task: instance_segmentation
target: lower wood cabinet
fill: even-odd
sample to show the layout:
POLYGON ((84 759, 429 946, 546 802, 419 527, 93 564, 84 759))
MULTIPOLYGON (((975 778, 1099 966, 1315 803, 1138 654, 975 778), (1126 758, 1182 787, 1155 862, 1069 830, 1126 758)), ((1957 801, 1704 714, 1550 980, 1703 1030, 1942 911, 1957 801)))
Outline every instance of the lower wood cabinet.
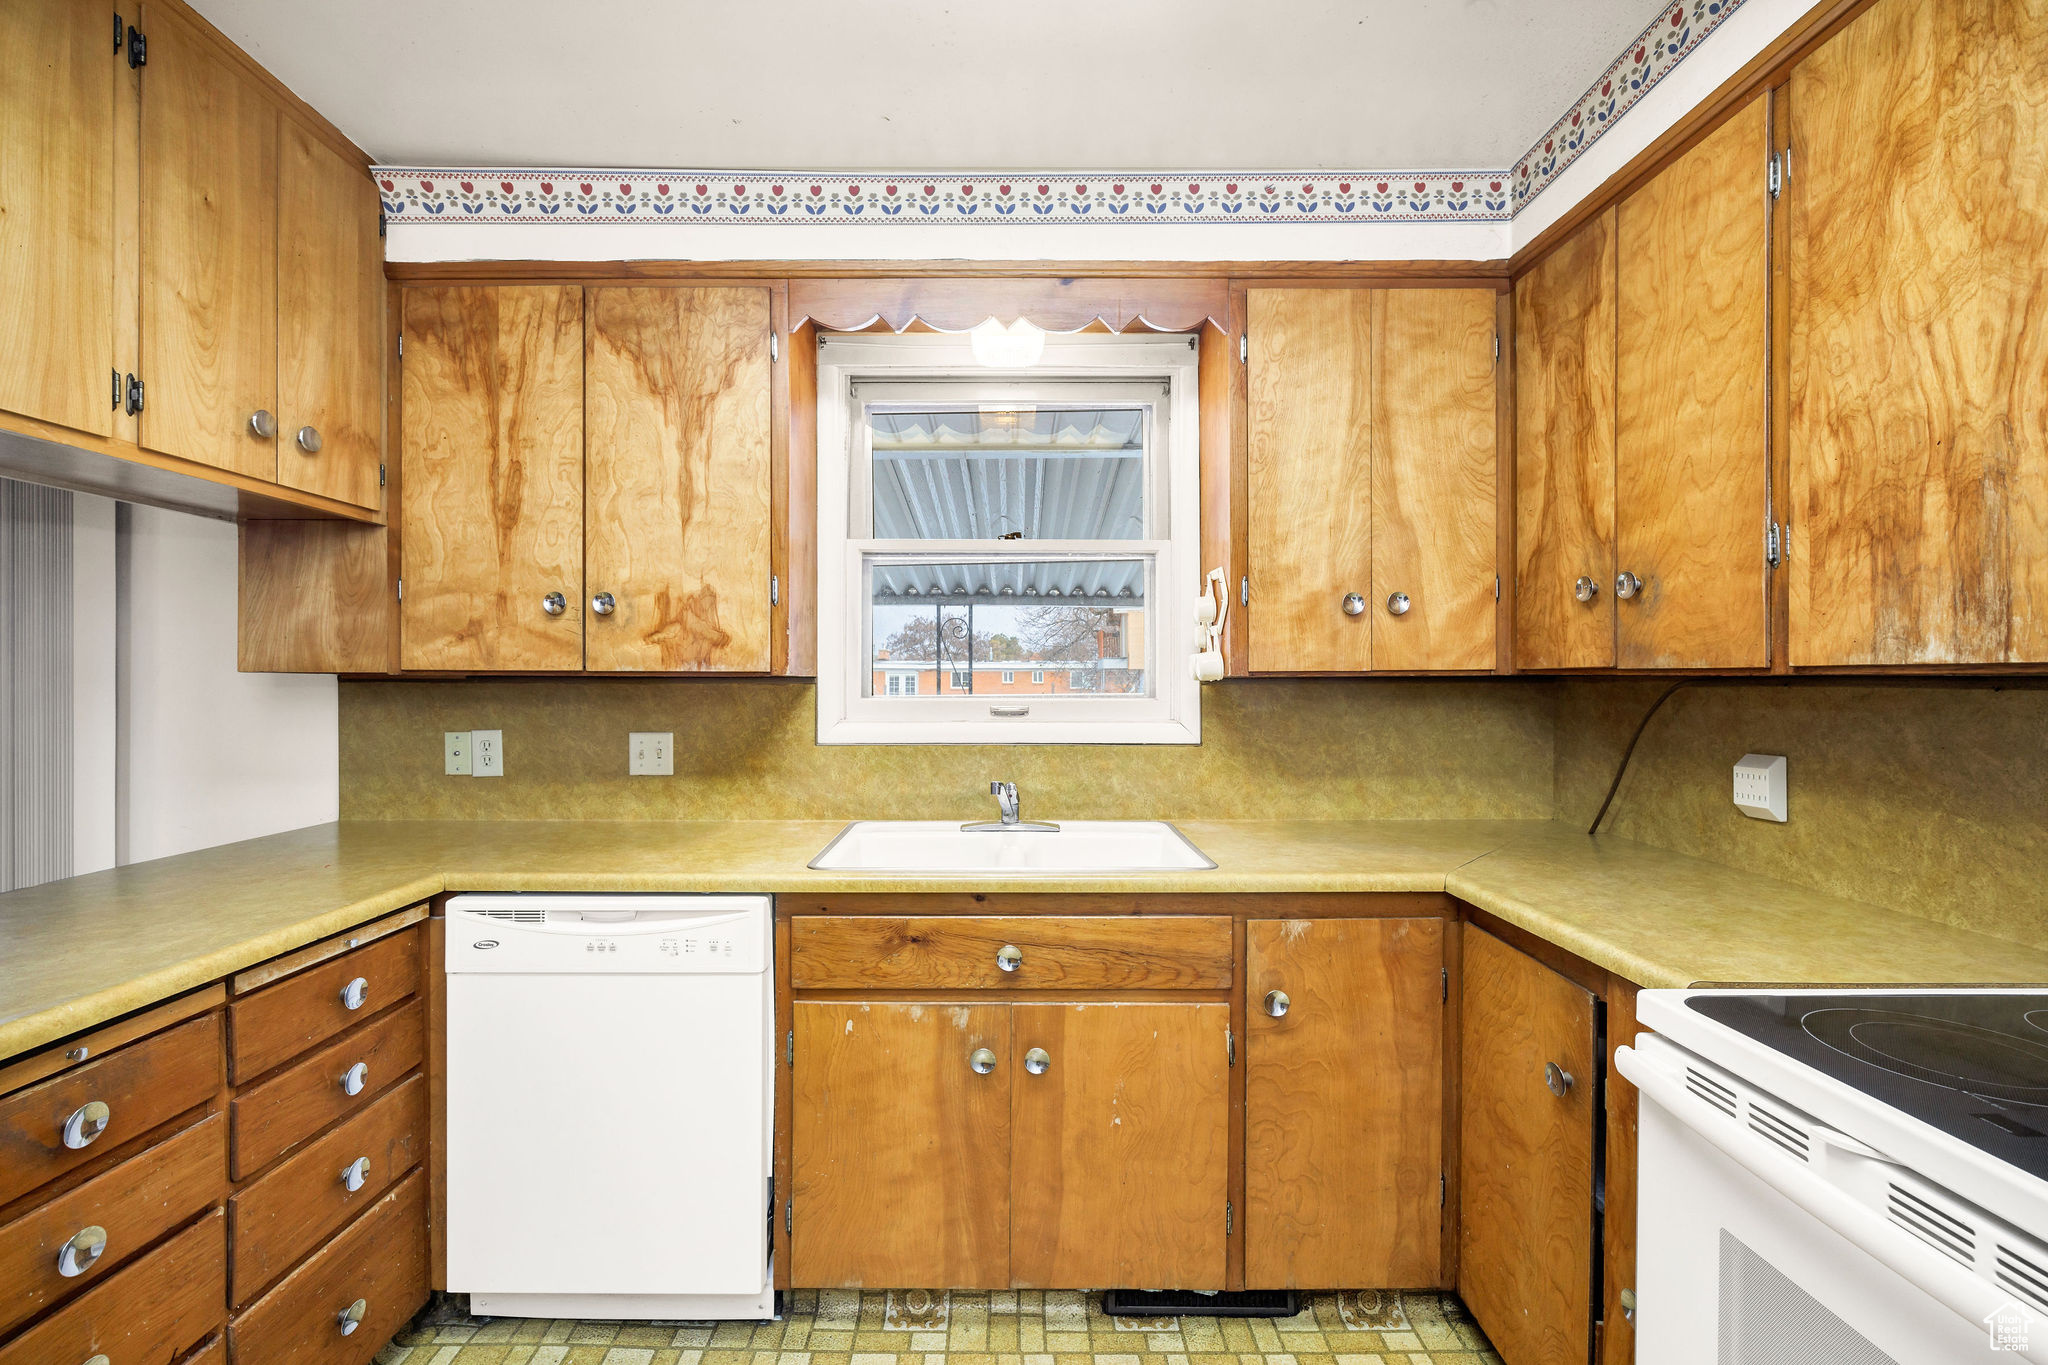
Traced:
POLYGON ((1245 1151, 1245 1277, 1247 1288, 1422 1287, 1440 1283, 1443 1195, 1444 957, 1440 918, 1251 920, 1246 924, 1245 1151))
POLYGON ((1462 927, 1460 1221, 1458 1292, 1507 1365, 1553 1365, 1589 1359, 1595 1314, 1596 1164, 1602 1064, 1597 997, 1530 956, 1468 923, 1462 927))
POLYGON ((174 1365, 216 1332, 224 1313, 226 1251, 223 1216, 217 1208, 190 1227, 1 1346, 0 1365, 69 1365, 102 1356, 121 1365, 174 1365))

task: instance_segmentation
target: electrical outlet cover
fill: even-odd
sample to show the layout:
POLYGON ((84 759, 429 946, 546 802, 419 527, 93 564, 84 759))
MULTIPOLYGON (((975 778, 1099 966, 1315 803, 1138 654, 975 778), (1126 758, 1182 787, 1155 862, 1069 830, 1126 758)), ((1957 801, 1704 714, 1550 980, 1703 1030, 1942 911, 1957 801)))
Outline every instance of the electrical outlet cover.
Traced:
POLYGON ((444 732, 444 775, 472 775, 471 731, 444 732))
POLYGON ((1741 813, 1751 818, 1783 823, 1788 820, 1787 762, 1785 756, 1744 754, 1734 767, 1733 784, 1733 799, 1741 813))
POLYGON ((504 773, 503 735, 501 730, 476 730, 471 732, 473 775, 477 777, 502 777, 504 773))
POLYGON ((673 775, 673 732, 631 732, 629 736, 629 775, 673 775))

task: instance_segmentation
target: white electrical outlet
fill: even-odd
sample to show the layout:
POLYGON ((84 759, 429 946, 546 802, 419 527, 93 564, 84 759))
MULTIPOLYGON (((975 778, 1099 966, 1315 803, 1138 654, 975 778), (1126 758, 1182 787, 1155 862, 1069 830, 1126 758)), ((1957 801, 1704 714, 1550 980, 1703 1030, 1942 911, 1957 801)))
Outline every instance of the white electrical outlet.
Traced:
POLYGON ((629 775, 673 775, 673 732, 631 732, 629 736, 629 775))
POLYGON ((1788 818, 1787 762, 1785 757, 1748 753, 1734 765, 1733 798, 1739 810, 1747 817, 1784 823, 1788 818))
POLYGON ((503 777, 504 771, 503 735, 501 730, 476 730, 471 732, 473 769, 473 775, 477 777, 503 777))
POLYGON ((444 732, 444 774, 449 775, 472 775, 471 731, 444 732))

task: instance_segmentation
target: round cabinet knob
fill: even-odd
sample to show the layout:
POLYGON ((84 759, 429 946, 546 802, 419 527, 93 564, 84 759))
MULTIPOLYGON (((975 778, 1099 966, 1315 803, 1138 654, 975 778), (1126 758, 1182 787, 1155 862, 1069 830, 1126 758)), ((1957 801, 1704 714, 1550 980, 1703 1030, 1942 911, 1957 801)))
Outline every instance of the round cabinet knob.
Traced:
POLYGON ((1013 945, 1004 945, 996 955, 997 966, 1004 972, 1016 972, 1022 964, 1023 956, 1020 949, 1013 945))
POLYGON ((1545 1063, 1545 1085, 1553 1095, 1560 1098, 1566 1095, 1574 1082, 1573 1076, 1554 1063, 1545 1063))
POLYGON ((60 1248, 57 1261, 59 1274, 68 1278, 84 1274, 99 1260, 106 1248, 107 1234, 103 1226, 93 1225, 81 1229, 60 1248))
POLYGON ((86 1359, 81 1365, 111 1365, 110 1358, 101 1352, 86 1359))
POLYGON ((1615 583, 1615 593, 1618 599, 1629 600, 1639 595, 1643 586, 1642 580, 1632 573, 1624 571, 1617 575, 1615 583))
POLYGON ((1277 989, 1268 992, 1264 997, 1262 1007, 1269 1016, 1276 1018, 1284 1017, 1288 1012, 1291 1002, 1286 993, 1277 989))
POLYGON ((348 982, 342 989, 339 998, 346 1009, 350 1011, 359 1010, 367 1001, 368 984, 365 978, 357 977, 348 982))
POLYGON ((367 1314, 367 1300, 359 1298, 337 1314, 337 1322, 341 1336, 350 1335, 360 1326, 367 1314))
POLYGON ((300 428, 296 434, 296 445, 306 454, 318 454, 322 448, 322 439, 318 430, 309 424, 300 428))
POLYGON ((1632 1324, 1636 1319, 1637 1299, 1635 1292, 1631 1289, 1623 1289, 1620 1294, 1620 1305, 1624 1318, 1632 1324))
POLYGON ((1397 591, 1389 595, 1386 602, 1386 609, 1391 615, 1400 616, 1407 614, 1411 606, 1410 598, 1406 593, 1397 591))
POLYGON ((95 1100, 82 1105, 67 1118, 62 1129, 62 1137, 65 1147, 72 1149, 82 1149, 90 1145, 106 1130, 111 1120, 111 1110, 105 1102, 95 1100))
POLYGON ((1050 1055, 1043 1049, 1033 1047, 1026 1052, 1024 1062, 1025 1068, 1031 1075, 1042 1075, 1050 1068, 1050 1055))
POLYGON ((567 601, 565 595, 558 591, 546 594, 542 601, 543 611, 550 616, 560 616, 566 611, 567 601))
POLYGON ((985 1047, 975 1049, 970 1055, 970 1067, 976 1074, 985 1075, 990 1074, 995 1068, 997 1059, 993 1051, 985 1047))
POLYGON ((342 1170, 340 1177, 341 1183, 348 1192, 353 1193, 361 1190, 367 1182, 370 1170, 370 1163, 368 1157, 359 1157, 342 1170))
POLYGON ((1582 575, 1576 579, 1573 590, 1575 599, 1583 604, 1593 601, 1597 595, 1599 588, 1598 583, 1591 577, 1582 575))
POLYGON ((345 1094, 352 1097, 360 1094, 366 1086, 368 1073, 367 1062, 358 1062, 348 1068, 341 1078, 340 1083, 345 1094))
POLYGON ((615 611, 616 601, 612 593, 606 592, 600 592, 591 599, 591 606, 594 613, 600 616, 609 616, 615 611))
POLYGON ((87 1059, 90 1054, 90 1048, 81 1044, 66 1051, 65 1055, 66 1059, 73 1062, 80 1062, 87 1059))
POLYGON ((277 427, 275 416, 267 410, 257 410, 249 417, 249 427, 252 434, 261 440, 270 440, 276 435, 277 427))
POLYGON ((1346 594, 1342 601, 1342 610, 1346 615, 1356 617, 1364 612, 1366 605, 1364 597, 1360 593, 1353 592, 1346 594))

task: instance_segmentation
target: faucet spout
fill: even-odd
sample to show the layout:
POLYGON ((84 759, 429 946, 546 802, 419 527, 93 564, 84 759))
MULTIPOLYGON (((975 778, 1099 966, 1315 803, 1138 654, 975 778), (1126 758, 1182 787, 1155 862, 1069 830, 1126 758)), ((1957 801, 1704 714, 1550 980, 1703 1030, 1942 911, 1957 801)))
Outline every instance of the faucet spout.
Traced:
POLYGON ((997 798, 1001 817, 1001 823, 1005 825, 1016 825, 1019 821, 1019 797, 1015 784, 1007 781, 991 781, 990 786, 990 793, 997 798))
POLYGON ((1020 800, 1015 783, 1007 781, 990 781, 990 794, 996 798, 1000 814, 999 821, 970 822, 962 826, 963 831, 972 832, 1005 831, 1038 832, 1057 832, 1059 825, 1047 822, 1023 821, 1020 815, 1020 800))

